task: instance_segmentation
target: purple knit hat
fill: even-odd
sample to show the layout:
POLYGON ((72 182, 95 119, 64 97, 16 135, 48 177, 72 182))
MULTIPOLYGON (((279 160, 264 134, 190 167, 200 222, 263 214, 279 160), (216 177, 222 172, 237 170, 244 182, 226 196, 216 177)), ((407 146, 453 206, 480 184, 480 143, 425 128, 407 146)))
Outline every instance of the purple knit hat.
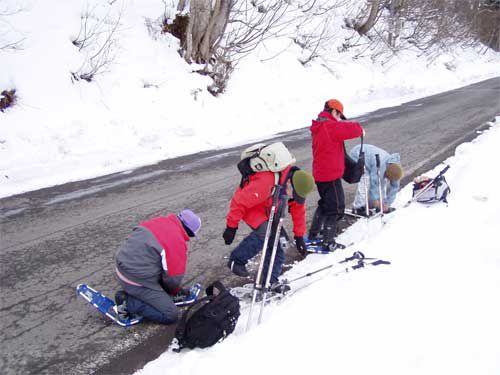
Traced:
POLYGON ((177 216, 182 223, 197 237, 197 232, 200 230, 201 226, 201 221, 200 219, 194 212, 189 209, 183 209, 177 216))

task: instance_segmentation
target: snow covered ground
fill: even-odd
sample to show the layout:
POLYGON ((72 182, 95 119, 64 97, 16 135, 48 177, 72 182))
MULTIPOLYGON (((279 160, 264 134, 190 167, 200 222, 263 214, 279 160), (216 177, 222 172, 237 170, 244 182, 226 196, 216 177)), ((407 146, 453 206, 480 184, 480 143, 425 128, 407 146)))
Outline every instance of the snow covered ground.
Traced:
MULTIPOLYGON (((310 284, 279 304, 274 303, 266 308, 263 323, 244 333, 249 309, 244 309, 234 333, 221 343, 207 349, 199 349, 177 353, 168 351, 135 375, 184 374, 346 374, 498 375, 500 371, 500 247, 498 239, 500 217, 499 174, 494 172, 497 166, 497 149, 500 142, 500 116, 491 128, 472 142, 460 145, 445 164, 452 166, 445 176, 452 190, 448 205, 442 204, 427 206, 416 203, 402 208, 411 196, 411 185, 406 186, 399 194, 396 203, 397 211, 385 218, 385 225, 378 218, 373 222, 359 221, 339 238, 345 243, 356 242, 351 248, 331 255, 310 255, 283 276, 291 279, 333 263, 351 254, 353 250, 362 250, 366 255, 392 261, 392 265, 369 268, 333 277, 334 269, 300 280, 294 287, 310 284)), ((445 165, 440 165, 426 175, 433 177, 445 165)))
POLYGON ((0 35, 7 41, 20 41, 20 49, 16 52, 0 50, 0 90, 16 88, 18 99, 15 106, 0 114, 0 197, 133 168, 176 156, 256 141, 280 132, 308 126, 327 99, 335 97, 344 102, 346 115, 350 117, 499 75, 500 53, 483 53, 470 49, 449 51, 430 63, 415 53, 405 52, 386 63, 372 62, 369 56, 354 59, 354 51, 337 52, 348 32, 340 27, 345 11, 339 8, 337 39, 332 43, 328 62, 318 59, 305 67, 298 62, 301 50, 288 39, 270 41, 237 66, 225 94, 216 99, 207 92, 208 78, 192 72, 200 67, 187 65, 178 55, 178 40, 167 34, 157 33, 165 5, 161 0, 125 0, 110 2, 95 0, 76 0, 72 2, 24 0, 3 0, 0 5, 0 35), (90 13, 89 21, 110 27, 120 18, 112 64, 92 82, 72 81, 70 74, 84 67, 90 52, 71 43, 79 36, 82 14, 90 13))

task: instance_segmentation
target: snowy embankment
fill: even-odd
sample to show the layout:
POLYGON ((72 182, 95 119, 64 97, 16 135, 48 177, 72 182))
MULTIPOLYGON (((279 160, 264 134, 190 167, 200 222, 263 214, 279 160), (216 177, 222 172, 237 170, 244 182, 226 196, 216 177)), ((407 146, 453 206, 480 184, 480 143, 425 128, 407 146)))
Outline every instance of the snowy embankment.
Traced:
MULTIPOLYGON (((355 245, 342 252, 330 255, 312 255, 296 265, 284 277, 293 278, 333 263, 351 254, 355 250, 362 250, 366 255, 392 261, 391 265, 368 268, 334 277, 332 269, 304 279, 292 287, 308 285, 281 303, 266 307, 263 323, 245 333, 248 309, 244 309, 234 334, 221 343, 207 349, 188 350, 179 354, 169 351, 136 373, 137 375, 182 374, 255 374, 259 373, 302 374, 423 374, 461 374, 496 375, 500 373, 500 299, 500 246, 497 238, 500 225, 500 199, 496 157, 500 138, 500 116, 491 128, 472 142, 460 145, 445 164, 452 166, 445 176, 452 190, 448 205, 439 203, 429 207, 415 202, 406 208, 402 207, 411 197, 411 185, 406 186, 399 194, 396 206, 398 210, 384 219, 384 225, 379 218, 370 223, 360 220, 339 238, 345 243, 354 241, 355 245)), ((427 175, 434 176, 444 165, 439 165, 427 175)))
POLYGON ((328 98, 336 97, 344 102, 346 115, 352 117, 371 111, 462 86, 499 75, 500 54, 489 51, 485 53, 471 49, 458 49, 442 54, 431 63, 417 53, 406 51, 388 61, 373 62, 369 56, 360 57, 353 51, 337 52, 350 32, 342 26, 347 10, 340 6, 332 22, 336 30, 328 61, 317 59, 304 67, 297 59, 303 51, 288 38, 269 41, 237 66, 225 94, 216 99, 205 90, 211 80, 193 72, 200 67, 186 64, 178 55, 179 41, 172 36, 158 32, 165 4, 156 0, 105 2, 94 0, 61 1, 3 0, 0 14, 9 14, 8 23, 2 24, 5 38, 22 42, 19 50, 0 52, 0 90, 16 89, 17 100, 15 106, 0 114, 0 198, 40 188, 126 170, 177 156, 261 140, 274 134, 308 126, 328 98), (81 27, 84 22, 112 27, 120 20, 113 39, 112 63, 91 82, 72 80, 72 73, 82 69, 91 53, 81 46, 81 27))

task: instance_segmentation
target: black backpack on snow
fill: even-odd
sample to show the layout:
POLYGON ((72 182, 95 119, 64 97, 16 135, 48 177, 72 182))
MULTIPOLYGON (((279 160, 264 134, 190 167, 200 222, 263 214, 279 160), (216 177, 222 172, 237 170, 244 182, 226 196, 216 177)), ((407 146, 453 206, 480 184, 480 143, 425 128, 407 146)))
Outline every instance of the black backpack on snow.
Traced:
POLYGON ((175 337, 177 338, 179 346, 179 352, 183 347, 192 348, 196 347, 203 348, 211 346, 222 340, 234 331, 240 312, 240 308, 239 299, 231 294, 218 280, 206 288, 206 296, 196 301, 184 312, 180 321, 177 327, 175 337), (199 307, 188 319, 188 316, 195 306, 199 307), (218 289, 218 294, 214 294, 214 289, 218 289))

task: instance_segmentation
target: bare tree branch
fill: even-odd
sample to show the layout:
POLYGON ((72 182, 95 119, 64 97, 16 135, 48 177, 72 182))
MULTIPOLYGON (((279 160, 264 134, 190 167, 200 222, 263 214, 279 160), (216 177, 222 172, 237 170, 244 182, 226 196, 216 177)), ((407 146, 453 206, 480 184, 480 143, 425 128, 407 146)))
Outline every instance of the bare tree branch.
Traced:
POLYGON ((22 49, 22 44, 26 37, 18 36, 23 34, 16 31, 14 27, 8 20, 8 18, 17 14, 25 10, 26 8, 20 7, 10 10, 6 7, 0 10, 0 51, 16 51, 22 49))
MULTIPOLYGON (((78 47, 80 52, 84 53, 85 57, 84 61, 79 69, 75 72, 71 73, 72 78, 77 81, 81 79, 91 82, 95 76, 107 72, 114 61, 116 57, 116 51, 118 47, 118 33, 121 27, 121 21, 124 10, 124 5, 123 3, 116 17, 111 17, 111 7, 103 17, 96 16, 96 7, 86 9, 82 15, 80 29, 78 36, 73 40, 73 44, 78 47)), ((108 3, 113 6, 115 1, 108 3)))

